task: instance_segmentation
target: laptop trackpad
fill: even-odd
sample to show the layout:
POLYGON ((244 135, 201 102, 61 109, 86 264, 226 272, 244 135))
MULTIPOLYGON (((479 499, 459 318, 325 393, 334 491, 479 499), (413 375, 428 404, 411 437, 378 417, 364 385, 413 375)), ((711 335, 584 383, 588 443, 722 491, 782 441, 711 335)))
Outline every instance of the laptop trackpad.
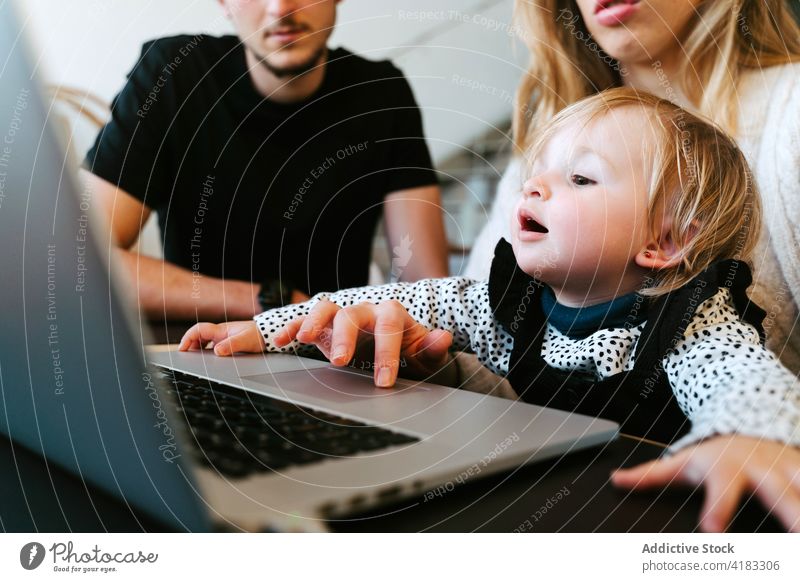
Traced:
POLYGON ((329 367, 321 368, 243 376, 241 379, 277 388, 288 393, 301 394, 336 403, 348 403, 370 399, 396 397, 406 394, 423 391, 428 392, 431 388, 400 378, 392 389, 379 388, 374 385, 373 376, 360 373, 352 370, 329 367))

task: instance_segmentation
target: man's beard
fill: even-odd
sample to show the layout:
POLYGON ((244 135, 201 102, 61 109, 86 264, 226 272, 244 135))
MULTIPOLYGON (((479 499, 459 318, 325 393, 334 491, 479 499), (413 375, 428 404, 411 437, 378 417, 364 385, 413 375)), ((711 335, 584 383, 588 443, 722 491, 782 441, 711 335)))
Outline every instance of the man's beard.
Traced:
POLYGON ((328 49, 324 44, 306 60, 301 63, 292 66, 284 67, 278 67, 269 62, 268 57, 259 56, 259 61, 270 73, 279 78, 296 77, 306 73, 317 67, 321 59, 328 49))

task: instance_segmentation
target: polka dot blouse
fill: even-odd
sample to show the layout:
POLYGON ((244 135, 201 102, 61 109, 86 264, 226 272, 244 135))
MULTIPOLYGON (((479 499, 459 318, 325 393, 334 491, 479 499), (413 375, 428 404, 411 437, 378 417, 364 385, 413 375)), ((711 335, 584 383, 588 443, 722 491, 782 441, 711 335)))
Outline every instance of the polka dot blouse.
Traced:
MULTIPOLYGON (((722 289, 699 306, 683 337, 662 362, 679 405, 691 422, 691 431, 670 447, 671 452, 713 435, 736 433, 800 445, 800 382, 760 343, 757 331, 739 318, 727 289, 722 289)), ((283 348, 277 348, 271 339, 287 322, 307 314, 316 303, 324 298, 344 307, 364 302, 376 303, 393 299, 402 303, 414 319, 429 328, 445 329, 453 333, 453 349, 474 352, 480 361, 494 373, 503 375, 507 372, 514 339, 495 320, 489 303, 488 284, 459 277, 349 289, 329 294, 318 294, 307 302, 270 310, 256 316, 255 320, 265 340, 266 351, 308 353, 314 348, 294 342, 283 348)), ((582 339, 569 338, 548 324, 542 347, 542 357, 551 367, 590 374, 598 380, 634 368, 635 348, 645 322, 635 327, 602 329, 582 339)))

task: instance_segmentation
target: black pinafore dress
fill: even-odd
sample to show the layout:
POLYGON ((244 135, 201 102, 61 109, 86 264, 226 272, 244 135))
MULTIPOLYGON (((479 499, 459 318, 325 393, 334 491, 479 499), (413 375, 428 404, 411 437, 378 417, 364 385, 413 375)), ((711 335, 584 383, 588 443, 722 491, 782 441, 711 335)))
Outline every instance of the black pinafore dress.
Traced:
POLYGON ((752 281, 749 269, 745 262, 728 259, 717 261, 682 288, 656 298, 646 306, 647 320, 635 347, 634 367, 601 380, 586 378, 584 374, 563 371, 549 366, 541 356, 542 344, 547 323, 541 305, 540 292, 544 284, 526 274, 518 267, 511 245, 502 239, 496 247, 489 282, 490 302, 495 318, 514 339, 507 378, 521 399, 534 404, 612 420, 620 424, 623 433, 664 443, 672 443, 689 431, 689 421, 677 402, 662 364, 664 358, 681 339, 698 306, 723 288, 729 289, 735 306, 742 319, 756 328, 763 342, 764 338, 762 324, 765 312, 747 297, 746 290, 752 281))

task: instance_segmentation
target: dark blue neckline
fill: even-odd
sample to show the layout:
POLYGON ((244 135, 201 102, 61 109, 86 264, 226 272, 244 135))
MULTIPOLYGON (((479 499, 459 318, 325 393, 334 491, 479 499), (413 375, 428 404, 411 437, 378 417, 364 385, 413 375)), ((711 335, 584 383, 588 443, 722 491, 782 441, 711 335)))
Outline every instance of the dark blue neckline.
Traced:
POLYGON ((616 298, 611 301, 595 305, 575 308, 566 306, 557 302, 554 293, 550 287, 544 286, 541 293, 541 304, 546 320, 551 324, 561 333, 573 339, 583 339, 601 329, 622 327, 629 328, 636 326, 646 320, 647 302, 645 297, 636 292, 630 293, 616 298))

